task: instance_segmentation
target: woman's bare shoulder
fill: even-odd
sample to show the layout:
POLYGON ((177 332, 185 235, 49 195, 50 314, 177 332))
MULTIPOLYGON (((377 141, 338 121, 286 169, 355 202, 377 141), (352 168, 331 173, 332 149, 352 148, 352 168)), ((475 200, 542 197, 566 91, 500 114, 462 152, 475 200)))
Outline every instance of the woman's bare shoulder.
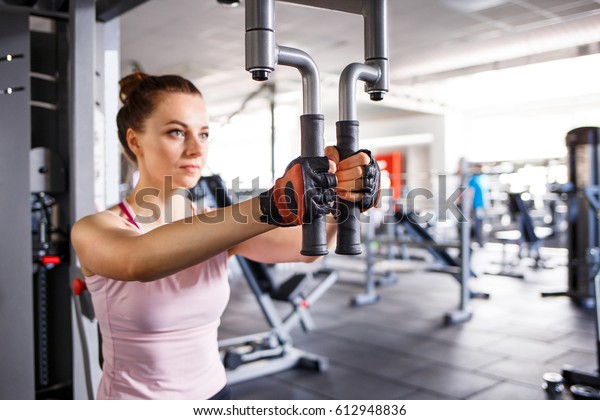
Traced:
POLYGON ((97 230, 103 230, 107 229, 111 230, 116 229, 120 229, 133 230, 122 216, 121 211, 118 205, 115 205, 103 211, 83 217, 75 223, 72 230, 72 234, 77 234, 77 232, 87 232, 97 230))
POLYGON ((86 216, 77 221, 73 226, 71 230, 71 241, 80 261, 82 271, 84 275, 89 276, 94 274, 93 270, 88 269, 92 264, 94 258, 98 258, 98 248, 113 249, 117 241, 123 238, 134 236, 138 234, 121 216, 118 206, 114 206, 104 211, 86 216))

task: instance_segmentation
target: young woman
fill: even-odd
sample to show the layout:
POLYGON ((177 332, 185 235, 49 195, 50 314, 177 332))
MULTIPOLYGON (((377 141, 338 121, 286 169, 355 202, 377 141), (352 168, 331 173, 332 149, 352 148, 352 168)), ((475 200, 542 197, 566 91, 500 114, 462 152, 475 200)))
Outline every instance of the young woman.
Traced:
MULTIPOLYGON (((335 147, 326 147, 327 158, 301 158, 294 160, 272 189, 253 199, 225 208, 196 215, 192 204, 180 191, 196 186, 206 161, 209 124, 207 110, 201 94, 191 82, 178 76, 151 76, 137 72, 122 79, 120 95, 123 105, 117 116, 119 137, 126 155, 138 165, 139 180, 132 193, 121 203, 100 213, 83 218, 74 225, 71 238, 90 292, 103 339, 103 372, 98 392, 98 399, 194 399, 229 398, 225 371, 218 352, 217 329, 229 297, 227 262, 230 255, 239 254, 257 261, 272 263, 315 260, 300 254, 301 230, 295 226, 331 210, 329 200, 337 194, 348 201, 360 201, 363 209, 373 206, 378 194, 378 168, 368 151, 360 152, 340 162, 335 147), (297 208, 288 208, 290 202, 297 202, 297 208)), ((330 242, 335 236, 335 223, 327 223, 327 235, 330 242)))

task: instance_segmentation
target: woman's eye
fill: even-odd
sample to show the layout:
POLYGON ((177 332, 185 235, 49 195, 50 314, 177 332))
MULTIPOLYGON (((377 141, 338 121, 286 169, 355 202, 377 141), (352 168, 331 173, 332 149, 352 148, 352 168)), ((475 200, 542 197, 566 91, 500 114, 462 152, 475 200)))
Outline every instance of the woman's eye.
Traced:
POLYGON ((209 136, 209 133, 200 133, 200 138, 205 141, 208 140, 209 136))
POLYGON ((185 135, 185 134, 182 130, 176 129, 174 129, 169 132, 172 136, 179 137, 184 137, 185 135))

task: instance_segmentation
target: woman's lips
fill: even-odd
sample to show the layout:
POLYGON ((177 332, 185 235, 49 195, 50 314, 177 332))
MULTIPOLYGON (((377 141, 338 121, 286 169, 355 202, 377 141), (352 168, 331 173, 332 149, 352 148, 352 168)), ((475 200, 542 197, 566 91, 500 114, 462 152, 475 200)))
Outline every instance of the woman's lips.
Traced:
POLYGON ((199 171, 200 169, 200 167, 196 165, 185 165, 181 167, 185 172, 191 173, 195 173, 199 171))

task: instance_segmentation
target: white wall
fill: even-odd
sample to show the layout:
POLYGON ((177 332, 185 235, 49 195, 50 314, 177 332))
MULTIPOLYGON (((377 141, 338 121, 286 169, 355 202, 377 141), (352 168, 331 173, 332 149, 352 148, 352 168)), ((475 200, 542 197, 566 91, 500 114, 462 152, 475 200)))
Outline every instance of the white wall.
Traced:
POLYGON ((447 105, 446 159, 456 159, 452 155, 455 148, 463 150, 470 161, 492 161, 552 158, 564 157, 566 153, 565 135, 568 131, 579 126, 600 125, 600 84, 597 79, 600 72, 600 53, 568 60, 563 60, 497 71, 492 71, 451 79, 424 87, 440 101, 447 105))
POLYGON ((477 115, 469 118, 466 127, 467 142, 466 143, 467 157, 474 161, 491 161, 557 158, 566 156, 567 151, 565 141, 566 133, 574 128, 591 125, 596 126, 600 125, 600 101, 588 104, 575 104, 571 101, 566 100, 551 107, 541 105, 535 108, 525 109, 516 112, 507 110, 503 112, 486 115, 477 115))
POLYGON ((409 181, 430 178, 432 174, 445 173, 448 169, 444 159, 446 149, 445 132, 445 120, 443 116, 422 114, 383 120, 374 120, 361 122, 361 140, 365 147, 371 148, 375 152, 385 153, 394 150, 399 150, 403 152, 406 160, 404 170, 409 181), (396 138, 397 148, 388 144, 384 147, 377 147, 380 138, 396 138))
MULTIPOLYGON (((260 99, 252 102, 252 106, 232 119, 229 124, 224 125, 220 122, 211 122, 208 164, 205 173, 217 173, 226 181, 228 187, 232 187, 232 181, 238 177, 241 189, 250 189, 256 181, 261 188, 267 188, 272 185, 271 150, 271 118, 268 100, 260 99)), ((300 154, 300 144, 299 111, 292 107, 282 106, 275 109, 275 132, 276 136, 275 147, 275 177, 283 175, 285 168, 289 162, 300 154)))

